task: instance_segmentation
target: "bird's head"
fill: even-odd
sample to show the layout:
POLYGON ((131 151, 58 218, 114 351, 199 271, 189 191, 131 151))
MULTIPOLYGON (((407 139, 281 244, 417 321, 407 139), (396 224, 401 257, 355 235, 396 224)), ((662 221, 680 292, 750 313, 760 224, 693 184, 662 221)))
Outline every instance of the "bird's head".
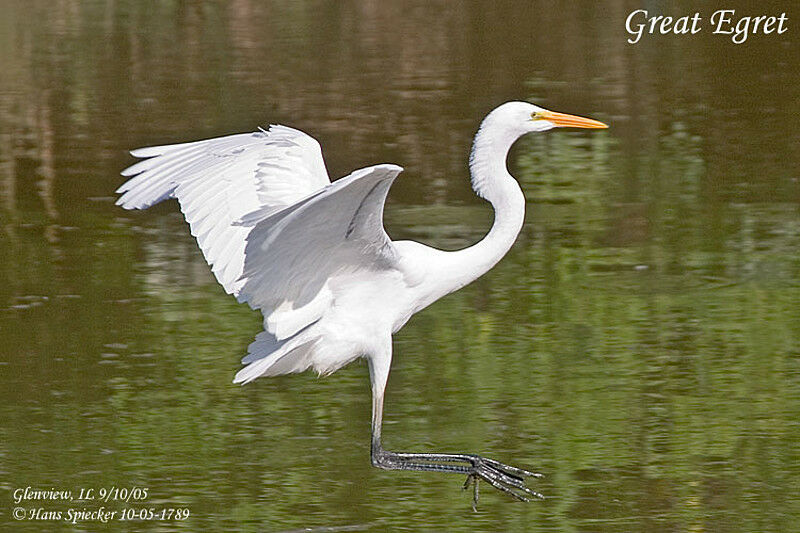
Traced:
POLYGON ((542 132, 557 127, 570 127, 599 129, 609 127, 605 124, 595 120, 578 116, 550 111, 535 105, 525 102, 513 101, 500 105, 487 116, 487 121, 491 121, 495 125, 506 129, 516 137, 532 132, 542 132))
POLYGON ((505 162, 509 149, 516 140, 528 133, 546 131, 556 127, 570 127, 602 129, 609 127, 605 124, 592 119, 550 111, 526 102, 512 101, 503 104, 491 111, 484 119, 475 137, 470 162, 473 188, 478 195, 492 202, 497 198, 493 184, 498 180, 489 176, 505 175, 511 178, 505 167, 505 162))

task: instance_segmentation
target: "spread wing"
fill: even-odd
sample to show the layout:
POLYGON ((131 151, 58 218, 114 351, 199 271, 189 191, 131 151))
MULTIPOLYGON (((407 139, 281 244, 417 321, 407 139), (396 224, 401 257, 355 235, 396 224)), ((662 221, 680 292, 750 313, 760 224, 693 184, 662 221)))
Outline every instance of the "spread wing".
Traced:
POLYGON ((132 177, 116 191, 123 194, 116 203, 126 209, 143 209, 169 198, 176 198, 205 257, 217 279, 227 292, 237 295, 244 282, 241 278, 244 263, 245 239, 251 228, 232 225, 234 221, 254 212, 266 217, 291 205, 330 184, 318 141, 302 132, 288 127, 275 125, 268 130, 234 135, 188 143, 134 149, 131 154, 144 160, 125 169, 121 175, 132 177))
POLYGON ((398 254, 384 230, 382 220, 386 193, 402 168, 394 165, 379 165, 362 169, 332 183, 328 179, 319 145, 313 138, 297 130, 273 125, 268 131, 234 135, 191 143, 139 149, 132 152, 134 156, 148 158, 123 171, 123 175, 133 177, 117 190, 123 194, 116 203, 127 209, 144 208, 168 198, 177 198, 188 223, 214 273, 227 292, 264 313, 266 334, 260 342, 269 344, 290 337, 319 318, 332 301, 330 281, 338 275, 394 268, 398 254))

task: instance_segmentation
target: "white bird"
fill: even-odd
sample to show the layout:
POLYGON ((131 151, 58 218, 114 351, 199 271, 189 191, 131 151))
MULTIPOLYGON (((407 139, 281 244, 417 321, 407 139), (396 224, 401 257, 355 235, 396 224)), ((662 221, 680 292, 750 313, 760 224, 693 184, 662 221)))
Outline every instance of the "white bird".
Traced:
POLYGON ((384 230, 382 218, 386 194, 402 168, 388 163, 364 168, 331 183, 317 140, 298 130, 276 124, 265 130, 186 143, 136 149, 130 154, 144 159, 121 172, 130 179, 120 187, 117 204, 127 209, 143 209, 169 198, 176 198, 206 259, 224 290, 264 314, 264 329, 251 344, 233 383, 247 383, 259 377, 313 370, 324 376, 363 356, 368 362, 372 389, 371 462, 378 468, 459 473, 468 475, 465 487, 474 482, 476 502, 478 479, 521 500, 542 496, 526 486, 524 478, 539 475, 473 454, 399 453, 385 450, 381 444, 383 402, 392 356, 392 336, 416 313, 442 297, 465 286, 492 268, 509 251, 523 224, 526 203, 522 190, 506 168, 507 153, 514 142, 526 133, 545 131, 555 127, 607 128, 606 124, 590 119, 549 111, 526 102, 507 102, 486 115, 475 137, 469 163, 473 189, 493 206, 496 215, 489 233, 479 243, 458 251, 441 251, 413 241, 392 241, 384 230))

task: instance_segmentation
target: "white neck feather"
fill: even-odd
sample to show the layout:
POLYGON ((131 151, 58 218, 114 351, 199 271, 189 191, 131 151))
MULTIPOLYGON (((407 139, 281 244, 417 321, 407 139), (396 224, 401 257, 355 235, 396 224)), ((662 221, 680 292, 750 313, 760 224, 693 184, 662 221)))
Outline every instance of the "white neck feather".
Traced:
POLYGON ((474 139, 469 162, 472 186, 477 195, 489 201, 494 205, 492 198, 497 184, 502 182, 502 178, 508 178, 513 179, 507 171, 506 160, 508 152, 519 135, 497 125, 491 113, 483 121, 474 139))
POLYGON ((517 182, 509 173, 506 166, 506 157, 511 146, 523 132, 513 132, 494 123, 491 113, 483 122, 475 138, 470 159, 470 169, 473 188, 478 195, 491 203, 494 210, 494 222, 488 234, 479 242, 468 248, 448 254, 448 273, 446 271, 448 292, 452 292, 475 280, 494 266, 508 251, 514 243, 523 223, 525 214, 525 200, 524 195, 517 182))

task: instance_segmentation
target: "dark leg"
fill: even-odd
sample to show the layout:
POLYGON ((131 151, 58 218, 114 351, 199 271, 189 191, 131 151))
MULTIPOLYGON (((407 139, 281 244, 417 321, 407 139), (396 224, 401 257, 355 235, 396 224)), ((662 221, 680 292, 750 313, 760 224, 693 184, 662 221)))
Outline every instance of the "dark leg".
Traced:
POLYGON ((417 453, 401 453, 384 450, 381 444, 381 433, 383 402, 383 392, 385 381, 376 383, 373 374, 373 404, 371 458, 373 466, 389 470, 408 470, 442 472, 466 475, 465 489, 474 482, 473 508, 478 504, 478 480, 485 481, 497 489, 519 500, 528 501, 532 498, 544 498, 541 494, 528 488, 525 483, 525 477, 543 477, 536 473, 504 464, 494 460, 471 454, 417 453))

